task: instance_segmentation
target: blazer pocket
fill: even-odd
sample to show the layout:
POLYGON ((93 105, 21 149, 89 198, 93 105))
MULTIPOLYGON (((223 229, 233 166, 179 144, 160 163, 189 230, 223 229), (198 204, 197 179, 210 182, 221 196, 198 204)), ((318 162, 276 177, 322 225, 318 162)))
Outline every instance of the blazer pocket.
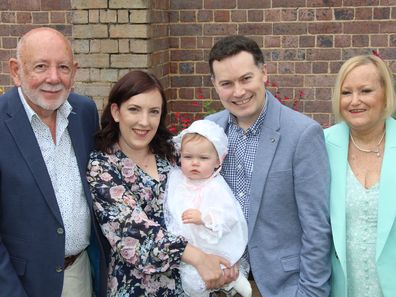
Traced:
POLYGON ((268 174, 268 178, 276 178, 274 179, 283 178, 288 178, 292 177, 293 171, 292 173, 292 169, 288 169, 286 170, 274 171, 270 171, 268 174))
POLYGON ((18 258, 14 257, 11 256, 10 258, 11 262, 13 265, 17 274, 17 275, 22 276, 25 274, 26 266, 26 261, 23 259, 18 258))
POLYGON ((300 257, 297 255, 291 255, 293 256, 289 256, 281 258, 281 263, 284 271, 287 272, 295 271, 299 271, 300 261, 300 257))

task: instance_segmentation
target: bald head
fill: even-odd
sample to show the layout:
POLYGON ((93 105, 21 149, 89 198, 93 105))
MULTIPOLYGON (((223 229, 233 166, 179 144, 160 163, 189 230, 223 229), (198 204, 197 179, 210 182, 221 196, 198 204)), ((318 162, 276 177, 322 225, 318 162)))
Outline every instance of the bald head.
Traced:
POLYGON ((66 54, 70 55, 73 60, 73 54, 71 45, 69 40, 60 32, 54 29, 47 27, 39 27, 41 28, 36 28, 29 31, 24 35, 22 36, 17 45, 16 54, 17 60, 21 60, 27 50, 29 50, 29 47, 38 43, 40 43, 44 40, 52 40, 57 39, 61 43, 63 43, 66 53, 66 54))
POLYGON ((77 69, 77 64, 74 60, 70 43, 66 37, 58 31, 50 28, 43 27, 34 29, 25 34, 20 40, 17 47, 17 59, 13 58, 9 60, 10 72, 16 86, 21 87, 24 96, 30 106, 41 116, 51 115, 62 104, 67 100, 69 94, 74 81, 74 77, 77 69))

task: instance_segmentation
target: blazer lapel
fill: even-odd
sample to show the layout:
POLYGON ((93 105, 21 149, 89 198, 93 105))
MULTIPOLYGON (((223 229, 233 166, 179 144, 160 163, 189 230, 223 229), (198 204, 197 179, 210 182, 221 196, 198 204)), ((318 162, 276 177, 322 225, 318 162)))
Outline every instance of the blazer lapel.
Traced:
POLYGON ((331 170, 331 188, 330 211, 331 224, 333 237, 334 247, 344 271, 346 273, 346 198, 346 181, 348 161, 349 129, 345 123, 341 123, 326 130, 325 129, 326 141, 326 145, 329 157, 331 170))
POLYGON ((380 183, 380 195, 378 209, 377 241, 376 246, 376 260, 378 260, 384 248, 390 231, 395 221, 396 213, 395 184, 395 170, 394 165, 396 161, 396 121, 390 117, 386 122, 386 133, 384 157, 382 164, 380 183))
POLYGON ((263 154, 264 158, 257 158, 261 155, 257 154, 254 163, 254 169, 252 177, 251 186, 251 192, 249 204, 248 233, 248 238, 251 237, 261 204, 263 198, 263 194, 265 186, 265 182, 277 148, 280 137, 279 133, 271 129, 264 127, 261 132, 258 148, 256 148, 262 150, 266 153, 263 154))
POLYGON ((281 136, 279 132, 280 126, 279 120, 280 116, 280 103, 273 97, 271 93, 266 92, 266 100, 268 100, 267 107, 267 111, 264 120, 257 149, 266 152, 263 154, 256 154, 254 162, 254 168, 251 183, 251 192, 249 204, 248 231, 248 238, 252 238, 251 237, 262 201, 265 184, 268 174, 271 165, 281 136))
POLYGON ((79 116, 78 115, 78 109, 73 106, 72 105, 73 109, 68 118, 69 122, 68 126, 68 130, 76 158, 83 187, 87 202, 91 209, 92 203, 92 199, 90 199, 90 195, 91 195, 86 182, 85 183, 86 175, 86 165, 87 167, 86 158, 86 154, 88 154, 87 150, 84 144, 83 133, 81 133, 81 128, 82 130, 83 125, 79 116))
POLYGON ((17 145, 17 146, 29 168, 49 207, 58 221, 62 224, 62 219, 50 178, 37 141, 31 126, 17 92, 15 94, 9 101, 9 113, 10 117, 5 123, 14 139, 17 145))

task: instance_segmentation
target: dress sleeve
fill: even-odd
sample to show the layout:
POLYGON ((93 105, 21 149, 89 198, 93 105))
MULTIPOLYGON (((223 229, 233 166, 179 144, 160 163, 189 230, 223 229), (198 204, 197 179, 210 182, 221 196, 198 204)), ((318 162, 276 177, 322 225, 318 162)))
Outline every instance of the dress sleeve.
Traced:
MULTIPOLYGON (((233 227, 241 218, 237 211, 236 207, 238 207, 235 202, 231 192, 224 188, 222 184, 218 183, 216 179, 204 192, 204 200, 201 207, 202 220, 205 227, 197 228, 200 230, 199 235, 200 237, 204 238, 210 242, 214 243, 231 231, 233 227)), ((241 220, 244 220, 243 216, 241 220)))
POLYGON ((114 161, 110 161, 108 156, 96 153, 92 153, 88 166, 87 177, 92 192, 94 204, 94 212, 104 234, 112 247, 113 253, 116 252, 127 263, 147 274, 163 272, 173 268, 177 268, 180 263, 182 255, 187 244, 186 240, 183 237, 171 235, 157 223, 149 219, 138 203, 133 193, 123 179, 121 170, 114 161))

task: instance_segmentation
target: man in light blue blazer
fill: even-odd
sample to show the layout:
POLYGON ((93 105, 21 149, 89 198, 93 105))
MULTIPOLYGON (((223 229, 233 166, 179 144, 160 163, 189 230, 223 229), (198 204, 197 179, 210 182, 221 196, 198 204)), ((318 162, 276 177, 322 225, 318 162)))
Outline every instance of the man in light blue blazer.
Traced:
MULTIPOLYGON (((94 221, 91 196, 85 177, 88 158, 93 144, 93 135, 98 127, 98 116, 95 103, 89 98, 70 93, 77 65, 73 58, 69 42, 60 32, 49 28, 36 28, 24 35, 18 44, 17 57, 10 60, 10 72, 16 86, 0 97, 0 297, 50 297, 77 296, 92 297, 91 268, 87 253, 91 240, 100 243, 99 230, 94 221)), ((102 287, 97 287, 97 296, 104 297, 106 290, 106 271, 103 250, 98 248, 93 255, 95 269, 100 271, 101 283, 102 287)))
POLYGON ((233 190, 235 197, 240 203, 247 219, 249 240, 247 252, 252 274, 261 294, 266 297, 314 296, 319 297, 329 296, 330 287, 329 283, 331 272, 330 257, 331 239, 329 219, 329 200, 330 176, 328 160, 324 143, 323 132, 319 124, 307 117, 284 106, 269 92, 265 90, 267 72, 262 52, 255 41, 242 36, 228 36, 218 41, 210 51, 209 62, 213 83, 225 110, 207 117, 223 126, 229 138, 229 152, 223 164, 222 174, 233 190))

